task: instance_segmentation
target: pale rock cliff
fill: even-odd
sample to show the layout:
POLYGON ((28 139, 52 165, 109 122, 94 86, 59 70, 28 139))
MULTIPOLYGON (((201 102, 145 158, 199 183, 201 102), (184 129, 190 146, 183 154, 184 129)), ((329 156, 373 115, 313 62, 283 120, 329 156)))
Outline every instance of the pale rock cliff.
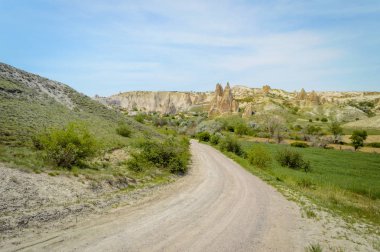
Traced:
POLYGON ((122 93, 108 97, 96 97, 97 100, 107 105, 120 108, 121 109, 129 112, 138 111, 149 113, 157 112, 163 114, 172 114, 189 111, 193 106, 200 106, 209 103, 211 99, 211 93, 183 92, 175 92, 163 91, 159 92, 139 91, 134 91, 132 92, 128 92, 122 93))

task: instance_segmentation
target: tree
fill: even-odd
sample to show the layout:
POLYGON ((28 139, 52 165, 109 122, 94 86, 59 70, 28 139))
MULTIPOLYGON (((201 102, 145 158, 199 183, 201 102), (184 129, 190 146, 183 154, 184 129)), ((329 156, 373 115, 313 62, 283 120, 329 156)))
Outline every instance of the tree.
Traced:
POLYGON ((283 137, 283 133, 285 129, 286 131, 285 124, 285 119, 277 115, 264 114, 262 117, 263 125, 265 129, 268 133, 270 137, 271 138, 275 138, 278 143, 282 142, 283 137))
POLYGON ((355 151, 360 147, 364 146, 364 141, 366 140, 367 136, 367 132, 364 130, 355 130, 350 138, 353 146, 354 146, 355 150, 355 151))
POLYGON ((332 134, 333 134, 334 138, 334 143, 337 143, 339 139, 339 138, 342 134, 343 132, 343 128, 341 127, 339 122, 335 121, 334 121, 329 125, 329 129, 332 134))

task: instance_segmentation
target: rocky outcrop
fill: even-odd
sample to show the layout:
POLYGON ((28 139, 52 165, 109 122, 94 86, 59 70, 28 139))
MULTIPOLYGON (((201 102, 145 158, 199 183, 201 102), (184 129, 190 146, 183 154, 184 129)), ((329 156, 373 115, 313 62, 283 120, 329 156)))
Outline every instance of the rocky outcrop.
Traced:
MULTIPOLYGON (((363 101, 374 101, 375 106, 373 112, 380 111, 380 92, 315 92, 317 91, 306 92, 304 88, 295 93, 278 89, 274 89, 267 85, 257 88, 251 88, 239 85, 231 87, 228 83, 224 89, 221 84, 217 84, 214 92, 130 92, 122 93, 108 97, 95 97, 95 99, 104 103, 110 106, 119 108, 135 114, 141 112, 157 112, 163 114, 174 114, 180 112, 195 111, 207 112, 211 115, 217 115, 238 112, 239 110, 244 111, 242 116, 249 117, 254 112, 260 113, 262 111, 282 111, 287 114, 291 108, 295 108, 306 111, 315 108, 314 117, 331 107, 339 107, 338 110, 342 110, 342 106, 352 100, 363 101)), ((350 116, 344 116, 344 118, 351 118, 352 113, 345 113, 350 116)))
POLYGON ((299 101, 304 101, 304 105, 318 105, 321 103, 321 99, 319 95, 314 91, 310 92, 312 93, 307 94, 307 92, 302 88, 300 92, 296 95, 296 99, 299 101))
POLYGON ((302 88, 300 92, 300 93, 297 94, 296 99, 301 100, 306 100, 307 96, 307 95, 306 91, 302 88))
POLYGON ((149 113, 156 112, 162 114, 174 114, 181 112, 189 111, 193 107, 202 105, 210 102, 211 98, 211 93, 181 92, 168 92, 164 91, 160 92, 138 91, 128 92, 122 93, 108 97, 94 97, 96 99, 104 104, 124 110, 128 112, 137 111, 149 113))
POLYGON ((308 99, 306 99, 316 105, 319 105, 320 103, 320 98, 318 94, 314 91, 312 91, 308 97, 308 99))
POLYGON ((265 94, 269 94, 271 90, 271 87, 268 85, 264 85, 262 88, 263 93, 265 94))
POLYGON ((248 104, 245 108, 242 116, 247 118, 253 115, 255 112, 253 108, 252 104, 248 104))
POLYGON ((65 106, 71 109, 75 107, 74 103, 71 98, 69 94, 74 91, 68 86, 62 83, 55 81, 53 81, 35 74, 33 74, 3 63, 0 63, 0 78, 15 82, 21 83, 27 87, 37 91, 40 95, 44 94, 52 98, 56 101, 65 106))
POLYGON ((229 83, 228 82, 224 90, 222 86, 218 83, 216 86, 213 99, 212 100, 209 112, 209 115, 225 114, 226 113, 237 112, 239 108, 239 106, 238 102, 234 99, 229 83))

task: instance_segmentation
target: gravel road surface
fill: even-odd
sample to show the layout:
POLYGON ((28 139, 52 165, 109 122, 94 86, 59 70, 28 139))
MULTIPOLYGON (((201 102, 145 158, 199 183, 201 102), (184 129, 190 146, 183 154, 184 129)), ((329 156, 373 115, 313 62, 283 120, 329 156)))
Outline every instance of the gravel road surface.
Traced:
POLYGON ((304 251, 305 243, 305 235, 302 231, 302 220, 299 208, 292 202, 287 201, 282 195, 273 188, 251 174, 216 150, 209 146, 192 141, 191 146, 192 156, 192 168, 189 174, 149 201, 138 205, 122 207, 98 218, 83 222, 76 226, 62 231, 53 232, 47 236, 4 247, 4 251, 168 251, 304 251))

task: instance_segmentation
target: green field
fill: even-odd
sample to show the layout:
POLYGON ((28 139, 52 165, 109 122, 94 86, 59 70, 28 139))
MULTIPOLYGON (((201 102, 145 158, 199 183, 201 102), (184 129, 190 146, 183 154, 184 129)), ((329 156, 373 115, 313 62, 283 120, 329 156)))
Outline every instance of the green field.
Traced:
POLYGON ((242 142, 243 148, 248 151, 253 145, 260 145, 271 153, 273 160, 270 166, 266 168, 258 168, 248 163, 247 160, 229 153, 232 157, 247 169, 253 173, 260 176, 271 183, 276 184, 284 185, 293 189, 300 191, 310 199, 319 204, 342 214, 347 217, 363 218, 377 224, 380 224, 380 155, 376 154, 322 149, 318 148, 302 148, 288 147, 283 145, 242 142), (303 171, 282 167, 275 160, 276 153, 282 148, 292 148, 302 153, 303 157, 311 163, 312 171, 307 173, 303 171))

